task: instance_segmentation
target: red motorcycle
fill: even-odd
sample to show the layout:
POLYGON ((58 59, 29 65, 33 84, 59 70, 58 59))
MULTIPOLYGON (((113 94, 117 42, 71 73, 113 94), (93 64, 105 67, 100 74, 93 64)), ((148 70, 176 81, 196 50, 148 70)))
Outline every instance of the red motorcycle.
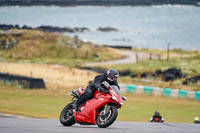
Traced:
POLYGON ((72 97, 73 95, 72 102, 65 106, 60 115, 60 121, 62 125, 67 126, 71 126, 76 123, 78 123, 82 125, 93 125, 97 124, 99 128, 105 128, 111 125, 116 119, 118 115, 118 109, 123 105, 123 101, 127 101, 127 98, 123 96, 123 97, 120 96, 120 92, 117 86, 109 86, 107 87, 110 91, 109 95, 104 93, 105 92, 96 91, 93 98, 80 106, 80 111, 77 111, 72 108, 72 105, 77 99, 84 91, 84 89, 80 88, 77 90, 73 90, 71 94, 72 97))

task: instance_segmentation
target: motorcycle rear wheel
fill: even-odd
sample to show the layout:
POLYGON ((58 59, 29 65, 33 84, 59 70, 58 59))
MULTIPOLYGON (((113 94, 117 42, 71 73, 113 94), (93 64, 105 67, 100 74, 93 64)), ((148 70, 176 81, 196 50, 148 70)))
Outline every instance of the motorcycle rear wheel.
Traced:
POLYGON ((71 104, 66 105, 62 111, 60 115, 60 123, 65 126, 73 126, 71 125, 75 124, 75 120, 73 115, 72 106, 73 103, 69 103, 71 104))
POLYGON ((113 105, 105 116, 104 114, 104 110, 101 110, 98 116, 97 115, 96 123, 98 126, 98 127, 102 128, 106 128, 110 126, 116 119, 118 115, 118 111, 116 107, 114 106, 113 105))

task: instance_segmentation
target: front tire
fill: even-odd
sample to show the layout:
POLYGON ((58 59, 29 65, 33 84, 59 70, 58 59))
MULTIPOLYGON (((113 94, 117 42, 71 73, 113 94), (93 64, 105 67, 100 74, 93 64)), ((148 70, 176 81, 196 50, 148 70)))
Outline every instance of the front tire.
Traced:
POLYGON ((73 126, 71 125, 75 124, 75 120, 73 115, 72 106, 73 103, 69 103, 71 104, 66 105, 62 111, 60 115, 60 123, 65 126, 73 126))
POLYGON ((97 115, 96 123, 98 126, 98 127, 102 128, 106 128, 110 126, 116 119, 118 115, 118 111, 116 107, 114 106, 112 106, 108 112, 108 113, 104 115, 104 110, 101 110, 98 116, 97 115))

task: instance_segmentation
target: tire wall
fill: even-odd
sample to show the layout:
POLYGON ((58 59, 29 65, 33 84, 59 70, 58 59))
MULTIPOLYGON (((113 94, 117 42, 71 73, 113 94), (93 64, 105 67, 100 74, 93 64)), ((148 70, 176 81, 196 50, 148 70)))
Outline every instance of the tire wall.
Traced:
POLYGON ((14 75, 6 73, 0 73, 0 81, 6 84, 9 84, 18 85, 23 88, 37 89, 44 88, 45 88, 45 83, 43 79, 37 78, 28 77, 16 75, 14 75))

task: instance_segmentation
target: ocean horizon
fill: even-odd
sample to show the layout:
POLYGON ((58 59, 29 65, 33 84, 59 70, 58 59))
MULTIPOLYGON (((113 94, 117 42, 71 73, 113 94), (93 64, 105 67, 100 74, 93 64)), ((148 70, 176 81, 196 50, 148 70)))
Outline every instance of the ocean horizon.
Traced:
POLYGON ((77 6, 73 7, 43 6, 30 6, 32 7, 16 6, 0 7, 0 24, 25 25, 33 27, 37 27, 43 25, 55 26, 64 27, 85 27, 90 30, 82 33, 63 33, 71 36, 77 36, 84 41, 88 41, 100 45, 123 45, 135 47, 140 48, 153 48, 166 49, 169 44, 171 48, 178 48, 188 50, 200 50, 200 7, 181 5, 164 5, 162 6, 158 5, 156 6, 116 6, 112 7, 98 6, 77 6), (112 27, 118 29, 118 31, 104 32, 97 30, 100 27, 112 27))

